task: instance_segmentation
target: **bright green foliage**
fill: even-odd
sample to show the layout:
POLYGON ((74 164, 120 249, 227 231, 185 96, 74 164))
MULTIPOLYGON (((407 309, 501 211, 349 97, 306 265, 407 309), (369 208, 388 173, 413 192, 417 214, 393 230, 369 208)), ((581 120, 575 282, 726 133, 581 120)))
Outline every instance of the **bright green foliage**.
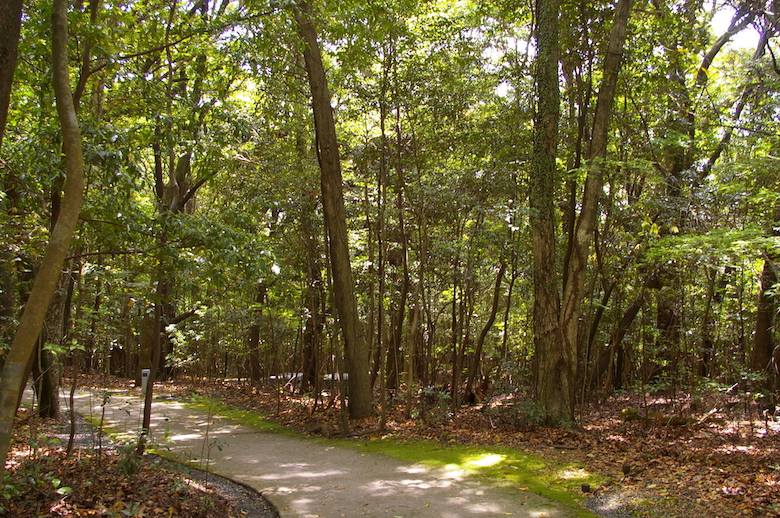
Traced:
MULTIPOLYGON (((101 5, 94 22, 83 5, 70 13, 73 81, 87 70, 79 106, 88 182, 80 229, 71 253, 73 288, 69 342, 80 345, 88 368, 134 377, 146 318, 156 303, 166 306, 166 337, 173 341, 168 361, 175 374, 248 378, 250 354, 260 354, 262 376, 301 371, 316 320, 318 375, 338 370, 341 354, 331 301, 316 154, 303 64, 290 1, 210 2, 208 12, 187 3, 142 0, 101 5), (188 203, 172 211, 173 175, 185 196, 196 186, 188 203), (250 351, 250 329, 259 328, 259 350, 250 351), (170 291, 162 301, 156 287, 163 276, 170 291), (88 67, 82 71, 83 53, 89 41, 88 67)), ((460 402, 472 366, 483 397, 526 395, 533 382, 531 230, 528 183, 536 100, 533 93, 532 11, 516 2, 426 1, 322 2, 313 5, 323 47, 340 141, 352 258, 360 313, 375 353, 383 342, 387 354, 371 354, 404 382, 414 349, 414 384, 449 394, 451 406, 460 402), (498 289, 496 316, 478 356, 475 343, 491 317, 494 284, 501 263, 507 267, 498 289)), ((704 56, 717 36, 709 26, 711 3, 674 1, 632 14, 625 60, 618 86, 605 167, 605 182, 583 300, 577 377, 582 396, 601 388, 641 388, 650 382, 690 388, 701 384, 701 374, 722 382, 741 380, 751 350, 762 261, 778 259, 778 79, 770 56, 723 48, 707 71, 706 84, 696 79, 704 56)), ((16 303, 0 334, 5 348, 49 233, 52 193, 63 172, 48 68, 49 4, 32 1, 26 10, 16 80, 0 166, 0 235, 16 303)), ((571 226, 587 172, 585 160, 614 2, 563 3, 560 12, 560 147, 551 180, 557 275, 564 272, 571 226)))

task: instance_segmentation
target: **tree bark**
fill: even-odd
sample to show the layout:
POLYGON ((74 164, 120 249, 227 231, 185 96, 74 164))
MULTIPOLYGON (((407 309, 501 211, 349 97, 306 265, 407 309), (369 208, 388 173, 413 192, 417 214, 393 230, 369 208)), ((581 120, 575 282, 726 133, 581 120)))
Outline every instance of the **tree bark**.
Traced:
POLYGON ((65 310, 70 300, 68 296, 71 279, 68 272, 62 272, 60 276, 46 315, 38 343, 37 360, 34 366, 33 371, 39 399, 39 415, 43 418, 58 418, 60 414, 59 392, 62 373, 61 359, 57 357, 57 351, 52 351, 48 346, 52 345, 61 351, 66 339, 68 317, 65 310))
POLYGON ((494 286, 491 309, 488 319, 481 331, 476 344, 474 355, 474 359, 470 366, 467 379, 466 392, 466 397, 469 398, 472 392, 479 369, 481 361, 484 344, 487 335, 495 322, 499 306, 501 293, 501 287, 506 268, 506 261, 502 259, 500 263, 494 286))
POLYGON ((0 149, 2 149, 2 143, 7 120, 7 116, 10 104, 10 97, 15 69, 18 55, 18 45, 20 37, 21 23, 23 0, 4 0, 0 5, 0 149))
POLYGON ((588 157, 588 171, 581 205, 582 209, 575 225, 572 248, 565 283, 563 287, 562 312, 561 317, 564 337, 569 354, 577 358, 579 346, 580 314, 590 249, 599 214, 600 199, 603 193, 603 189, 609 127, 618 77, 621 66, 632 0, 620 0, 616 6, 607 52, 604 62, 602 80, 599 90, 588 157))
POLYGON ((295 14, 300 34, 305 43, 304 56, 312 97, 312 108, 315 126, 317 154, 321 172, 322 201, 326 227, 328 231, 334 294, 334 303, 344 340, 346 371, 348 375, 349 413, 352 418, 364 417, 373 414, 373 403, 370 387, 369 356, 361 323, 359 319, 354 281, 351 270, 345 208, 343 195, 341 166, 334 120, 328 87, 316 30, 309 5, 303 1, 295 14))
POLYGON ((537 107, 534 122, 533 149, 530 166, 529 192, 534 281, 533 323, 535 355, 535 384, 537 401, 544 411, 548 422, 554 423, 574 421, 574 358, 563 345, 563 338, 559 324, 560 304, 557 288, 560 283, 555 269, 556 253, 554 206, 558 136, 558 125, 560 117, 560 95, 558 75, 558 59, 559 53, 558 30, 559 0, 538 0, 536 37, 537 51, 535 81, 537 107))
POLYGON ((759 283, 759 293, 756 311, 756 325, 753 337, 753 346, 751 358, 751 368, 758 371, 764 371, 775 374, 772 363, 775 345, 773 338, 774 323, 778 306, 777 298, 768 292, 778 283, 776 266, 768 255, 765 259, 759 283))
MULTIPOLYGON (((18 53, 18 46, 20 35, 22 8, 23 0, 6 0, 0 3, 0 150, 1 150, 10 102, 10 97, 18 53)), ((6 343, 11 341, 11 323, 15 314, 16 298, 14 294, 16 290, 16 263, 12 254, 3 247, 0 251, 0 340, 6 343)), ((12 208, 17 204, 19 197, 11 171, 7 171, 2 187, 6 195, 7 201, 0 199, 0 209, 10 213, 12 208)))
POLYGON ((258 383, 262 380, 261 363, 260 337, 262 313, 262 308, 267 302, 267 285, 262 281, 258 283, 254 301, 256 305, 253 309, 252 322, 250 326, 248 336, 249 364, 250 378, 253 383, 258 383))
POLYGON ((0 468, 0 481, 4 471, 4 462, 7 457, 18 399, 24 384, 23 373, 35 346, 45 314, 57 283, 73 235, 77 226, 84 187, 83 160, 81 136, 69 82, 67 51, 68 32, 67 28, 68 0, 54 0, 52 19, 52 57, 53 83, 59 120, 61 125, 67 177, 59 219, 52 233, 42 262, 23 312, 20 323, 5 362, 0 380, 0 459, 3 464, 0 468))

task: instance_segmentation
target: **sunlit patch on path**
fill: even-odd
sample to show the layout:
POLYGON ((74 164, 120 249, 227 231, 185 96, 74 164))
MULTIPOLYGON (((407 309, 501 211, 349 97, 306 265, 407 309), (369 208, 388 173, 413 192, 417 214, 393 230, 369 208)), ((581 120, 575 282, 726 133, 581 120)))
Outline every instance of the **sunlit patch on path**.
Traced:
MULTIPOLYGON (((579 515, 571 509, 515 487, 497 485, 469 476, 469 470, 457 464, 437 468, 404 462, 382 454, 368 453, 346 446, 259 430, 241 425, 219 416, 200 412, 171 401, 155 401, 153 405, 152 444, 158 451, 201 466, 249 485, 259 490, 278 507, 282 517, 307 518, 377 517, 432 518, 491 517, 501 516, 563 518, 579 515)), ((90 393, 82 392, 75 398, 78 411, 88 416, 90 420, 116 432, 137 436, 141 423, 142 402, 136 393, 90 393)), ((500 454, 488 454, 468 461, 472 467, 494 466, 505 460, 500 454)))

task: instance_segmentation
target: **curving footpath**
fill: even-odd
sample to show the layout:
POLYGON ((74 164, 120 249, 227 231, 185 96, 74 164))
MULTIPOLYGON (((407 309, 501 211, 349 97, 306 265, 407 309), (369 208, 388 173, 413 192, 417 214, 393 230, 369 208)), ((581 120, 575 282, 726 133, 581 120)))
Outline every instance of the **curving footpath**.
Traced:
MULTIPOLYGON (((511 516, 523 518, 566 518, 576 516, 570 508, 531 493, 467 476, 461 472, 408 463, 380 454, 362 453, 356 448, 327 441, 289 436, 241 425, 222 417, 193 410, 179 403, 158 398, 153 404, 152 443, 157 450, 167 450, 174 456, 257 489, 277 507, 282 518, 353 518, 360 517, 393 518, 446 518, 511 516)), ((141 422, 142 401, 137 388, 134 392, 112 391, 105 407, 100 393, 80 392, 76 398, 76 410, 94 423, 104 417, 104 426, 118 432, 137 433, 141 422)))

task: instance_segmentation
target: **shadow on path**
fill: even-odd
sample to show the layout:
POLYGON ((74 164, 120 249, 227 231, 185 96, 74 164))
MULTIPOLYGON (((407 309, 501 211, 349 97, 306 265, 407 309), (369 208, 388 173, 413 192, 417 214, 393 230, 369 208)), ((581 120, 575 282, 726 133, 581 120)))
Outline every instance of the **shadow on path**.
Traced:
MULTIPOLYGON (((174 401, 156 400, 153 405, 151 443, 159 451, 167 451, 176 458, 244 483, 262 492, 278 509, 282 518, 343 517, 428 518, 495 517, 501 516, 561 518, 577 516, 576 512, 566 506, 518 489, 467 476, 462 470, 451 470, 407 463, 381 454, 364 453, 353 447, 336 445, 329 442, 290 436, 264 431, 241 425, 222 417, 194 410, 174 401)), ((76 397, 77 411, 97 424, 103 419, 103 428, 136 438, 141 424, 142 401, 135 390, 136 396, 125 391, 110 392, 104 407, 102 392, 79 392, 76 397)))

